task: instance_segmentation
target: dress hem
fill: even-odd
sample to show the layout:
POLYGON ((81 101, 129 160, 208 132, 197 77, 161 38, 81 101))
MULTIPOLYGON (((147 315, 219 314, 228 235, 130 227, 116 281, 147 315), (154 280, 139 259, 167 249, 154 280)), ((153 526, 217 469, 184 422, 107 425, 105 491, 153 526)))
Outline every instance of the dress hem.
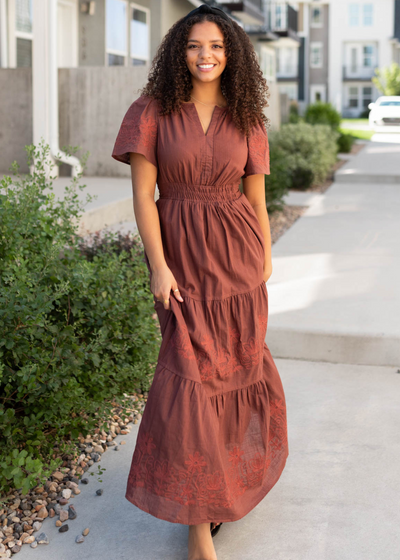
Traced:
POLYGON ((174 523, 186 525, 195 525, 203 523, 210 523, 214 522, 225 523, 238 521, 247 515, 251 511, 263 500, 276 484, 280 478, 286 464, 289 454, 287 453, 280 469, 272 485, 267 490, 262 492, 261 498, 259 494, 256 499, 254 499, 242 514, 230 518, 221 516, 202 518, 197 518, 191 521, 191 523, 185 523, 180 519, 172 519, 165 515, 153 513, 149 510, 152 508, 146 508, 142 506, 132 498, 128 496, 128 490, 125 494, 126 499, 141 510, 158 519, 174 523))

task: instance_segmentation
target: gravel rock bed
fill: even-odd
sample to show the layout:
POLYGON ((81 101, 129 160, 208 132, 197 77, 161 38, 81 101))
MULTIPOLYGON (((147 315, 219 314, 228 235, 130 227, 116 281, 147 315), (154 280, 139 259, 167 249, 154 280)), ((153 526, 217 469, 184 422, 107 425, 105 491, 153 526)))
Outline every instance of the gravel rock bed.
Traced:
MULTIPOLYGON (((81 434, 76 442, 75 452, 68 455, 62 455, 63 462, 59 469, 52 474, 43 485, 34 487, 27 495, 22 495, 21 490, 15 490, 3 497, 0 506, 0 559, 9 558, 19 552, 24 544, 35 548, 39 545, 49 544, 49 538, 43 530, 43 525, 46 519, 53 519, 60 532, 67 532, 71 526, 76 526, 78 522, 66 524, 79 517, 79 513, 69 501, 81 492, 78 485, 90 482, 82 475, 96 462, 100 462, 103 454, 109 449, 120 450, 113 440, 118 435, 124 435, 130 433, 132 424, 137 424, 141 418, 148 393, 136 395, 123 395, 129 401, 126 407, 114 406, 111 417, 106 423, 107 427, 105 431, 97 427, 92 434, 88 434, 85 439, 81 434)), ((89 533, 90 528, 83 526, 78 532, 74 542, 82 544, 89 533)), ((95 494, 101 496, 104 490, 98 489, 95 494)), ((122 445, 126 442, 122 441, 118 445, 122 445)))

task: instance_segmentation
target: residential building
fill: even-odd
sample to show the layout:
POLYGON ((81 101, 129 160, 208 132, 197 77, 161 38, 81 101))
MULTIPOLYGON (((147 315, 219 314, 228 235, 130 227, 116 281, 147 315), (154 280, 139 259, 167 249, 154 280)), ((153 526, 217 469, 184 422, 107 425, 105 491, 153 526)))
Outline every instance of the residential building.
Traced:
POLYGON ((298 34, 302 41, 301 57, 300 62, 300 73, 304 75, 304 88, 303 95, 299 95, 299 102, 300 110, 303 112, 308 104, 318 101, 327 102, 329 97, 328 77, 329 59, 330 8, 328 0, 305 0, 298 5, 299 15, 298 34))
POLYGON ((244 28, 250 37, 259 56, 261 66, 266 77, 271 91, 270 104, 268 115, 271 120, 271 127, 279 128, 282 116, 288 118, 289 108, 287 100, 297 100, 299 93, 304 87, 302 77, 299 73, 299 54, 301 47, 301 40, 297 34, 297 12, 293 2, 262 0, 262 11, 265 17, 264 23, 251 25, 245 24, 244 28))
POLYGON ((267 18, 267 24, 270 30, 278 36, 277 40, 272 41, 271 44, 276 50, 276 74, 280 93, 286 93, 290 100, 297 100, 303 85, 300 81, 299 70, 299 61, 301 57, 301 41, 297 33, 298 29, 298 13, 294 3, 278 1, 267 1, 265 3, 267 18))
MULTIPOLYGON (((70 166, 75 162, 62 153, 61 146, 79 146, 90 153, 85 174, 95 176, 128 176, 130 170, 111 159, 110 153, 119 125, 128 106, 139 94, 139 90, 145 85, 150 64, 162 39, 173 23, 204 2, 193 0, 0 0, 0 89, 2 96, 0 107, 0 171, 7 172, 12 161, 17 160, 21 163, 21 171, 26 171, 24 146, 33 142, 37 145, 42 137, 50 144, 53 157, 56 152, 64 163, 59 172, 65 175, 72 173, 70 166)), ((263 25, 265 20, 261 0, 247 0, 243 2, 216 2, 212 0, 211 4, 220 6, 240 25, 263 25)), ((257 50, 265 74, 272 87, 275 81, 275 52, 267 48, 257 50)), ((274 96, 266 112, 275 126, 279 126, 279 103, 276 110, 274 96)))
POLYGON ((329 99, 345 117, 357 117, 368 108, 368 105, 378 97, 379 93, 371 80, 375 73, 375 69, 390 65, 394 58, 395 0, 331 0, 329 9, 330 15, 329 49, 330 53, 328 73, 329 77, 329 99))

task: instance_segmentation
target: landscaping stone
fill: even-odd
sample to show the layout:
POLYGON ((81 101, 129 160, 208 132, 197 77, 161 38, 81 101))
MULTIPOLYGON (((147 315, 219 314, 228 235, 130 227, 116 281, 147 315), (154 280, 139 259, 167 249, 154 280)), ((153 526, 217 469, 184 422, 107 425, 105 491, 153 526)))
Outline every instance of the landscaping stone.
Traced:
POLYGON ((78 543, 83 543, 85 541, 85 537, 82 535, 78 535, 76 538, 75 542, 78 543))
POLYGON ((32 527, 35 532, 40 530, 42 526, 42 522, 37 521, 33 523, 32 527))
POLYGON ((69 517, 69 515, 68 511, 62 509, 60 512, 59 516, 59 520, 62 522, 66 521, 69 517))
POLYGON ((73 520, 74 519, 77 517, 77 513, 73 505, 70 505, 68 509, 68 511, 69 519, 73 520))
POLYGON ((36 537, 36 542, 37 540, 38 544, 49 544, 49 539, 45 532, 43 532, 36 537))

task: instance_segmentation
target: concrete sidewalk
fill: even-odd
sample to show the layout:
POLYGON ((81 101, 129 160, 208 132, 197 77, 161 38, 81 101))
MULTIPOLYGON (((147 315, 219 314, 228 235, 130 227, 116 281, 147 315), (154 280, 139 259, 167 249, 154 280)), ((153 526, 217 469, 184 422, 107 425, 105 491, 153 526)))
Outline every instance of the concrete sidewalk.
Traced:
POLYGON ((348 175, 348 183, 336 182, 322 195, 313 195, 309 200, 309 207, 299 220, 272 247, 273 273, 267 284, 269 295, 269 323, 266 341, 273 355, 279 357, 374 365, 400 365, 400 293, 398 280, 400 272, 400 185, 388 184, 386 172, 392 173, 396 170, 400 147, 392 145, 383 152, 378 151, 383 146, 370 143, 343 168, 350 166, 355 172, 348 175), (361 183, 358 177, 370 172, 369 161, 375 155, 375 181, 383 177, 382 183, 361 183))
MULTIPOLYGON (((224 524, 214 540, 219 560, 398 560, 400 547, 400 512, 398 505, 400 498, 400 479, 397 474, 400 458, 398 394, 400 390, 400 375, 395 368, 332 364, 276 359, 284 386, 288 410, 289 458, 280 480, 260 504, 246 516, 237 522, 224 524)), ((95 463, 89 472, 99 465, 106 468, 100 484, 91 476, 88 486, 80 485, 81 494, 70 500, 77 510, 77 519, 68 522, 70 529, 61 535, 55 525, 55 518, 45 520, 42 529, 50 538, 50 545, 39 545, 35 550, 25 544, 18 556, 19 560, 101 560, 186 560, 187 527, 159 520, 133 506, 124 496, 138 425, 126 436, 117 436, 116 441, 124 439, 127 443, 117 452, 110 450, 105 453, 100 463, 95 463), (87 526, 91 531, 82 544, 75 544, 75 538, 87 526), (104 496, 96 496, 95 491, 104 486, 104 496)))
MULTIPOLYGON (((367 143, 363 150, 335 173, 335 181, 342 183, 357 182, 363 184, 367 183, 380 184, 395 184, 400 185, 400 146, 394 142, 381 142, 377 133, 375 141, 367 143)), ((394 138, 400 135, 393 135, 394 138)))

